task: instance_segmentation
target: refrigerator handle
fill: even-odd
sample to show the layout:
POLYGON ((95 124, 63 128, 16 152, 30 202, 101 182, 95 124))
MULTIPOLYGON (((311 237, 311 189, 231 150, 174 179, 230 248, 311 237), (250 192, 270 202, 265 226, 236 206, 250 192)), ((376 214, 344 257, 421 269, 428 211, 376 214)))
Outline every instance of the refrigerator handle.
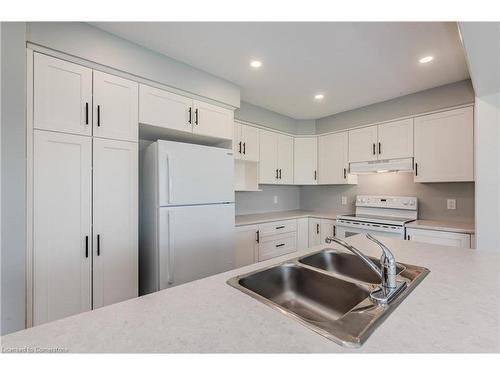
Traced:
POLYGON ((166 157, 167 178, 168 194, 168 202, 166 203, 171 203, 173 200, 173 185, 171 179, 171 165, 169 161, 169 156, 167 152, 166 157))
POLYGON ((168 284, 171 285, 174 283, 174 278, 172 260, 171 254, 173 245, 173 233, 171 224, 173 212, 169 211, 167 216, 168 218, 168 241, 167 262, 168 262, 167 267, 168 276, 167 279, 168 284))

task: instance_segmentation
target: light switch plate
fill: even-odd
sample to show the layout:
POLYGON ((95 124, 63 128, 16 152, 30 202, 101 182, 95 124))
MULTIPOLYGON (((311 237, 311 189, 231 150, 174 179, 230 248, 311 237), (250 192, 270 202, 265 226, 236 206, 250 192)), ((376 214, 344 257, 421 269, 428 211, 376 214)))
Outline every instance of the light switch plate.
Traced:
POLYGON ((346 196, 342 196, 341 200, 341 204, 343 205, 347 205, 347 198, 346 196))
POLYGON ((278 202, 278 196, 273 196, 273 200, 274 204, 277 204, 278 202))
POLYGON ((447 199, 447 209, 450 210, 455 210, 456 208, 456 199, 447 199))

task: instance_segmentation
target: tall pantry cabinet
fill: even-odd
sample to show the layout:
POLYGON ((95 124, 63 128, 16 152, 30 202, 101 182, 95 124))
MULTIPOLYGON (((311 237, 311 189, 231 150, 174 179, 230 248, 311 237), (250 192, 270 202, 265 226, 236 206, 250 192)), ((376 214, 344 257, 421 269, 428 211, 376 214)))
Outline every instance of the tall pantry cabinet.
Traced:
POLYGON ((35 52, 33 56, 33 135, 32 270, 32 323, 36 325, 135 297, 138 292, 138 83, 35 52))

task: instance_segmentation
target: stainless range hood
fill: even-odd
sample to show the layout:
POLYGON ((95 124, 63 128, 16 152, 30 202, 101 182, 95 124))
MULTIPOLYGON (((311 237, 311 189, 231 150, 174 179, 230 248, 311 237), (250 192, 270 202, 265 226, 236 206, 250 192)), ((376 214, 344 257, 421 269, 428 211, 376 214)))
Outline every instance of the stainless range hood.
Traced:
POLYGON ((372 161, 364 162, 360 162, 350 163, 350 168, 349 173, 354 174, 380 173, 385 172, 413 172, 413 158, 403 158, 401 159, 392 159, 372 161))

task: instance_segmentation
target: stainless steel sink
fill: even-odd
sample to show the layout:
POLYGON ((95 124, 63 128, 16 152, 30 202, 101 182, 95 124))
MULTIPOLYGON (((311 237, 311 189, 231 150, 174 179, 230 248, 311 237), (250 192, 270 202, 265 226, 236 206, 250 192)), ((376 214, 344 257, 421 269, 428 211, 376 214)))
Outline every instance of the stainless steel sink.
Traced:
POLYGON ((380 305, 369 298, 370 292, 378 287, 376 278, 368 277, 369 270, 364 270, 365 264, 359 261, 356 257, 334 249, 325 249, 313 254, 297 258, 230 279, 228 284, 247 294, 291 318, 295 319, 309 328, 333 341, 348 347, 360 347, 374 330, 404 299, 430 271, 424 268, 405 264, 399 264, 397 279, 406 282, 408 286, 389 305, 380 305))
MULTIPOLYGON (((379 277, 358 257, 354 255, 329 249, 327 249, 316 253, 299 258, 299 262, 316 268, 335 273, 361 281, 373 284, 378 284, 380 281, 379 277)), ((405 268, 399 264, 397 266, 397 274, 400 274, 405 268)), ((373 257, 368 257, 376 264, 380 261, 373 257)))
POLYGON ((239 283, 242 286, 282 307, 308 321, 325 323, 333 320, 337 320, 369 296, 370 289, 361 285, 358 285, 299 266, 293 263, 287 264, 286 263, 242 278, 239 283))

